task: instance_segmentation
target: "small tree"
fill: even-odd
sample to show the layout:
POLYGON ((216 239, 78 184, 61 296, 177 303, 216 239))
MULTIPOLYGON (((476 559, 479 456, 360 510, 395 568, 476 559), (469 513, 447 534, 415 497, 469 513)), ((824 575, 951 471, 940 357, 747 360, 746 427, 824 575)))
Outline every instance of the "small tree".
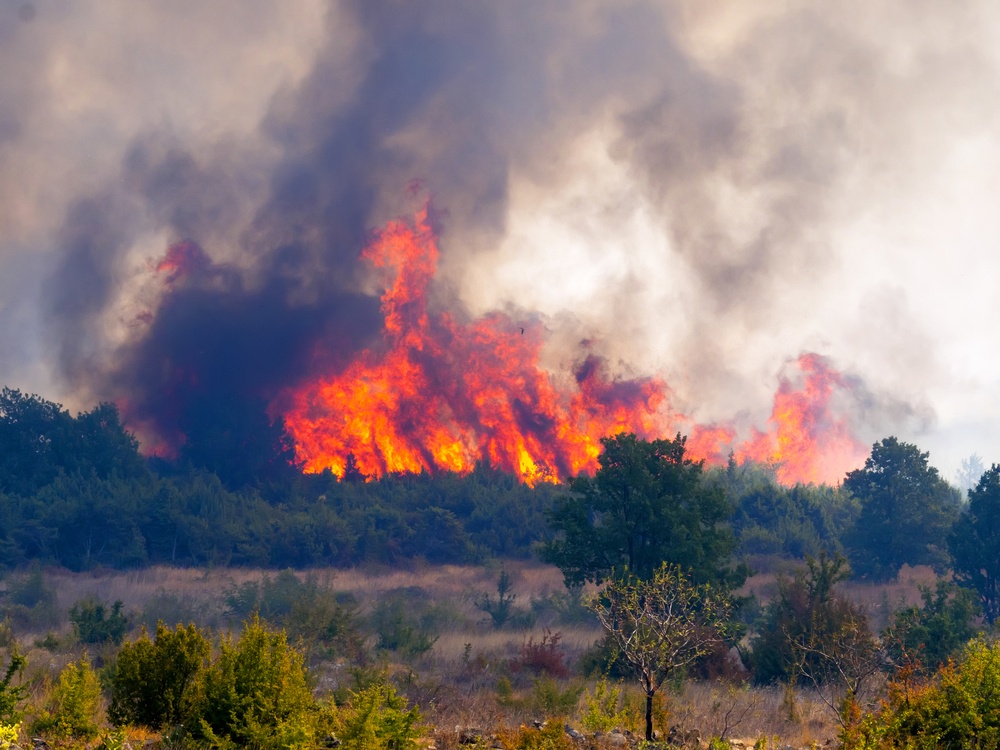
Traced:
POLYGON ((412 750, 417 747, 418 727, 421 717, 417 707, 407 709, 406 698, 396 695, 393 686, 377 683, 357 692, 352 692, 347 706, 339 713, 339 733, 345 750, 378 750, 384 748, 391 750, 412 750))
POLYGON ((154 729, 179 724, 183 721, 192 697, 191 690, 196 679, 204 669, 211 649, 209 642, 193 623, 187 626, 179 625, 172 631, 161 622, 157 626, 155 641, 150 640, 144 628, 138 640, 124 644, 118 654, 111 688, 110 719, 117 725, 127 724, 140 725, 154 729))
POLYGON ((61 738, 87 739, 96 736, 99 730, 97 722, 101 690, 99 679, 85 655, 77 661, 69 663, 60 673, 58 682, 53 693, 51 711, 45 711, 34 723, 31 731, 42 733, 51 732, 61 738))
POLYGON ((314 733, 314 701, 308 684, 303 655, 290 645, 284 631, 273 631, 256 617, 247 623, 239 641, 224 635, 217 657, 202 674, 192 716, 192 728, 197 738, 217 747, 300 748, 310 747, 314 733))
POLYGON ((497 582, 497 594, 495 598, 486 593, 476 598, 475 605, 482 611, 490 615, 494 627, 498 629, 502 628, 506 625, 515 624, 523 625, 526 617, 530 617, 529 613, 515 606, 517 595, 512 592, 512 580, 502 564, 497 582))
POLYGON ((663 563, 647 581, 629 574, 613 580, 589 603, 608 632, 620 654, 633 670, 646 696, 645 735, 647 742, 653 739, 652 713, 654 696, 667 678, 710 653, 724 640, 732 603, 728 596, 707 584, 695 586, 678 567, 663 563))

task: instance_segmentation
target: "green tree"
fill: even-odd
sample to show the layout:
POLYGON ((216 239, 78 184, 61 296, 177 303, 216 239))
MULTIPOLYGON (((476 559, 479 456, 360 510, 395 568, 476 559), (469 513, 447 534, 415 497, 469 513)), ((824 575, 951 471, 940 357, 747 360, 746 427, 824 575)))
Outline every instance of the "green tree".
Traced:
POLYGON ((936 469, 928 465, 928 456, 913 445, 899 442, 894 436, 875 444, 863 468, 848 473, 843 486, 861 502, 860 512, 845 541, 854 572, 880 581, 892 578, 903 564, 928 564, 940 569, 948 563, 947 540, 960 508, 959 493, 940 477, 936 469))
POLYGON ((284 632, 271 630, 256 616, 246 624, 240 638, 234 642, 231 636, 224 636, 217 656, 202 674, 190 722, 195 737, 221 748, 305 748, 310 746, 314 735, 314 702, 307 678, 303 655, 290 645, 284 632))
POLYGON ((994 464, 980 478, 977 485, 969 493, 969 505, 957 522, 949 539, 949 546, 954 562, 955 580, 960 584, 976 591, 986 620, 994 625, 1000 615, 1000 466, 994 464))
POLYGON ((151 641, 145 629, 137 640, 122 646, 117 657, 112 681, 109 717, 113 723, 145 726, 154 729, 181 724, 188 712, 193 695, 193 687, 206 666, 211 649, 209 641, 193 623, 186 626, 179 624, 172 630, 159 621, 156 629, 155 640, 151 641))
POLYGON ((915 661, 922 665, 925 670, 934 671, 976 635, 974 622, 979 610, 974 592, 939 579, 933 591, 930 587, 921 587, 922 606, 910 606, 897 611, 894 616, 889 639, 895 643, 894 651, 900 660, 915 661))
POLYGON ((696 585, 677 567, 663 563, 647 580, 629 574, 612 579, 601 592, 591 600, 591 606, 638 680, 646 696, 645 735, 647 741, 653 741, 653 701, 655 694, 667 678, 712 652, 725 638, 732 605, 727 595, 708 584, 696 585))
POLYGON ((702 483, 702 464, 685 457, 685 438, 646 441, 625 433, 602 439, 604 449, 599 460, 601 466, 594 477, 579 476, 571 481, 571 493, 557 501, 548 518, 555 535, 543 548, 543 558, 561 568, 568 586, 578 586, 588 581, 602 582, 615 570, 648 579, 665 561, 682 566, 698 582, 710 581, 739 586, 747 572, 727 566, 736 541, 725 522, 733 511, 721 490, 702 483))
POLYGON ((834 676, 833 663, 828 657, 835 655, 839 635, 857 626, 867 630, 868 621, 862 610, 837 594, 834 587, 850 574, 843 556, 830 557, 824 554, 817 558, 807 557, 806 565, 791 578, 779 577, 777 597, 767 605, 761 630, 751 641, 750 663, 756 680, 764 684, 779 680, 791 682, 806 680, 821 682, 834 676))

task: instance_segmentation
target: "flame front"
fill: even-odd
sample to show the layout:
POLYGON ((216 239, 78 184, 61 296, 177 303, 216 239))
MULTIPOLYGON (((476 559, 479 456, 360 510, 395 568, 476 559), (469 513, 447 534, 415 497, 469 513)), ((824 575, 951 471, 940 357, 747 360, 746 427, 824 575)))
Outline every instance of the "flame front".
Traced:
POLYGON ((818 354, 802 354, 795 363, 796 375, 781 377, 766 431, 751 427, 750 438, 740 442, 735 425, 701 425, 669 410, 666 382, 656 378, 608 379, 599 358, 590 355, 576 370, 574 387, 563 388, 539 365, 543 332, 538 324, 517 322, 498 311, 464 324, 449 312, 431 312, 426 293, 436 271, 439 249, 424 208, 412 221, 393 221, 377 234, 362 256, 384 274, 385 288, 381 298, 384 326, 382 346, 365 350, 338 374, 324 374, 282 394, 271 408, 281 413, 304 471, 345 474, 350 461, 367 477, 440 470, 467 473, 480 461, 516 474, 523 482, 556 481, 597 470, 601 438, 626 431, 648 439, 673 435, 679 428, 688 434, 687 456, 713 465, 730 458, 773 465, 781 484, 836 482, 863 462, 867 451, 854 436, 848 418, 837 415, 834 402, 838 395, 850 393, 854 385, 818 354))
POLYGON ((377 234, 362 256, 390 277, 381 299, 385 323, 383 348, 366 350, 339 374, 321 377, 292 391, 280 400, 290 406, 282 414, 305 472, 328 470, 343 477, 350 455, 364 475, 442 470, 469 473, 479 460, 514 473, 525 482, 554 481, 596 469, 601 437, 626 430, 650 439, 665 432, 666 385, 658 379, 610 380, 604 376, 598 358, 589 357, 576 372, 576 389, 560 389, 539 364, 542 339, 539 325, 518 323, 498 312, 464 324, 447 312, 430 314, 425 293, 437 267, 438 248, 424 209, 413 222, 394 221, 377 234))
POLYGON ((841 374, 832 369, 824 357, 811 353, 801 355, 797 361, 797 368, 801 374, 801 385, 797 386, 790 377, 781 377, 766 433, 758 430, 734 453, 740 463, 748 460, 776 465, 777 479, 781 484, 839 482, 847 471, 860 466, 868 455, 865 446, 855 438, 847 419, 837 415, 832 403, 835 394, 850 390, 850 385, 841 374))

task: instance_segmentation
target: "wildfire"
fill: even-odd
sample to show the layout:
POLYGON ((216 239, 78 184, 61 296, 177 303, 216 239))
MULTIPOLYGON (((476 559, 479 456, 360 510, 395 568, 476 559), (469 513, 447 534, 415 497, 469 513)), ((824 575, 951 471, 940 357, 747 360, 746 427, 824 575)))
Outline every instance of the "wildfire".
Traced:
POLYGON ((560 389, 539 365, 542 336, 540 327, 529 322, 522 325, 504 314, 494 313, 465 324, 447 312, 434 314, 428 311, 426 290, 436 270, 438 248, 424 210, 411 222, 393 221, 375 237, 362 256, 392 277, 381 298, 385 324, 383 348, 366 350, 339 374, 320 378, 288 394, 284 420, 306 472, 329 470, 343 477, 350 455, 363 475, 381 476, 387 473, 444 470, 467 473, 480 461, 513 472, 525 482, 552 481, 596 469, 601 437, 627 430, 648 438, 661 434, 666 426, 660 408, 666 404, 666 385, 657 379, 611 380, 604 376, 599 358, 590 357, 576 370, 576 390, 560 389))
POLYGON ((807 483, 836 483, 842 479, 845 472, 862 464, 867 454, 866 447, 855 438, 847 419, 836 415, 832 403, 835 393, 850 389, 850 385, 842 375, 834 370, 822 356, 810 353, 801 355, 796 363, 803 382, 797 386, 789 376, 780 378, 767 433, 754 429, 753 435, 734 453, 738 462, 749 460, 776 465, 778 481, 784 484, 807 483))
MULTIPOLYGON (((749 438, 741 442, 734 424, 700 425, 670 409, 666 382, 657 378, 609 379, 600 357, 589 356, 577 367, 568 386, 541 367, 542 326, 497 312, 466 323, 450 312, 430 309, 427 294, 438 264, 437 240, 424 208, 412 221, 394 221, 378 232, 361 256, 383 274, 384 290, 380 301, 385 325, 380 345, 364 351, 339 373, 324 372, 301 385, 287 389, 272 401, 271 414, 281 414, 305 472, 331 471, 342 478, 350 465, 371 478, 390 473, 448 471, 469 473, 479 461, 511 472, 530 485, 597 470, 601 438, 624 431, 649 439, 686 433, 688 457, 715 465, 733 458, 774 465, 780 483, 838 482, 846 471, 861 465, 867 453, 834 403, 854 385, 817 354, 803 354, 780 380, 767 430, 751 429, 749 438)), ((172 245, 154 269, 169 288, 192 274, 211 275, 219 271, 197 243, 184 241, 172 245)), ((158 436, 170 446, 184 443, 184 435, 158 436)))

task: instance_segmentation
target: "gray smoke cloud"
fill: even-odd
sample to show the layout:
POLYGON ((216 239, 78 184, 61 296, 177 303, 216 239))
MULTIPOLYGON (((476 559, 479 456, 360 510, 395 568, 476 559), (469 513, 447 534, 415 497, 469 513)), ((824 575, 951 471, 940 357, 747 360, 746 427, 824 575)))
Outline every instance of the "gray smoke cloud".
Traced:
POLYGON ((377 291, 357 255, 373 228, 413 207, 406 186, 419 179, 431 197, 443 249, 438 293, 476 313, 496 308, 544 318, 551 334, 546 359, 557 370, 578 358, 584 338, 622 373, 663 373, 680 407, 700 419, 764 419, 782 364, 805 350, 816 350, 867 384, 855 407, 866 441, 893 432, 930 450, 946 473, 972 452, 1000 461, 995 394, 997 333, 989 326, 1000 223, 991 205, 1000 165, 1000 10, 986 0, 914 5, 899 0, 835 3, 580 2, 437 3, 379 2, 78 2, 2 0, 0 18, 0 381, 84 407, 99 399, 126 400, 137 420, 163 432, 201 430, 191 420, 224 394, 235 401, 205 419, 266 400, 315 367, 319 342, 334 369, 369 342, 379 326, 377 291), (166 288, 154 269, 168 247, 185 239, 197 243, 208 260, 181 285, 166 288))

